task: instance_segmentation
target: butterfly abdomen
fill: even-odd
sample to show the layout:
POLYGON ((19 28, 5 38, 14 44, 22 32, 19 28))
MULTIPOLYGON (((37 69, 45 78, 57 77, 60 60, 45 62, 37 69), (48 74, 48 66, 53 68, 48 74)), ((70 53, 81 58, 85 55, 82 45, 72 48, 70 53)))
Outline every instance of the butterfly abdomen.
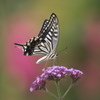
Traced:
POLYGON ((47 59, 55 59, 57 57, 57 53, 53 53, 49 54, 49 55, 47 59))

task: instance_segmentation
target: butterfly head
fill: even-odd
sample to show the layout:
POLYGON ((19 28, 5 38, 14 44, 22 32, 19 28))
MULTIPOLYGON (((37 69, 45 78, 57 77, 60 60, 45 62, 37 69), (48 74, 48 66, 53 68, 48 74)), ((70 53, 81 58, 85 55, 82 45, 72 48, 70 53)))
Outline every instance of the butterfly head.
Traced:
POLYGON ((58 54, 58 53, 56 53, 55 55, 57 58, 58 54))
POLYGON ((34 49, 32 49, 32 47, 27 45, 15 43, 15 45, 18 45, 18 49, 19 48, 23 50, 23 55, 27 56, 32 55, 33 55, 34 49))
POLYGON ((29 56, 34 54, 34 50, 37 45, 37 41, 38 43, 37 38, 34 37, 32 38, 27 42, 25 44, 21 44, 15 43, 14 44, 19 46, 17 47, 23 50, 23 54, 26 56, 29 56))

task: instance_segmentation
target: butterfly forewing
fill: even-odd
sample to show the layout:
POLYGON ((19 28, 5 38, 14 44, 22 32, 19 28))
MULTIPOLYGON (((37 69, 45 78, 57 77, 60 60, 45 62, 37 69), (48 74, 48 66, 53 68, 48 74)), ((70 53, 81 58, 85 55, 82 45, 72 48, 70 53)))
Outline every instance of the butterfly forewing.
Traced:
POLYGON ((42 36, 45 30, 45 26, 46 27, 48 23, 48 19, 44 19, 46 20, 44 21, 41 29, 38 35, 38 37, 42 36))
MULTIPOLYGON (((54 13, 50 16, 50 18, 47 23, 43 31, 42 30, 40 32, 44 32, 44 33, 40 33, 44 35, 39 35, 39 37, 46 41, 44 42, 46 45, 48 45, 48 46, 46 46, 49 49, 49 53, 52 51, 54 52, 55 51, 58 43, 58 39, 59 39, 59 33, 58 33, 59 32, 59 27, 58 27, 58 19, 57 16, 54 13), (45 42, 46 42, 46 43, 45 42)), ((41 47, 43 45, 43 43, 40 43, 41 47)), ((43 50, 43 49, 42 49, 43 50)))

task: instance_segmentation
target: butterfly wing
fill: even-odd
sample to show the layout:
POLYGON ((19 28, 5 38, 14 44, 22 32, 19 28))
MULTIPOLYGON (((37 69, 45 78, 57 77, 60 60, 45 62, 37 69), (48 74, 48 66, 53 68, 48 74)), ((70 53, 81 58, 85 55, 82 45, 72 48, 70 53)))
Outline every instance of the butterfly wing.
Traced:
POLYGON ((44 30, 41 30, 38 36, 38 37, 42 40, 44 41, 40 43, 39 48, 41 47, 45 47, 41 50, 44 50, 45 52, 44 48, 47 47, 45 48, 49 50, 48 52, 49 54, 52 50, 54 53, 57 47, 59 36, 59 29, 58 20, 57 16, 53 13, 52 13, 49 20, 46 21, 46 24, 44 28, 41 28, 44 30), (47 46, 44 46, 44 44, 48 46, 46 47, 47 46))
POLYGON ((45 31, 45 27, 46 28, 49 21, 48 19, 45 19, 43 23, 42 27, 38 35, 38 37, 41 37, 45 31))
POLYGON ((38 49, 40 53, 42 51, 43 54, 45 54, 47 55, 39 59, 36 63, 39 63, 45 60, 52 59, 52 54, 54 54, 56 50, 59 38, 59 25, 57 24, 59 24, 57 16, 53 13, 52 14, 50 17, 50 18, 43 29, 44 30, 41 30, 38 36, 40 38, 42 38, 40 39, 45 41, 43 42, 41 42, 40 45, 39 44, 37 51, 38 49))

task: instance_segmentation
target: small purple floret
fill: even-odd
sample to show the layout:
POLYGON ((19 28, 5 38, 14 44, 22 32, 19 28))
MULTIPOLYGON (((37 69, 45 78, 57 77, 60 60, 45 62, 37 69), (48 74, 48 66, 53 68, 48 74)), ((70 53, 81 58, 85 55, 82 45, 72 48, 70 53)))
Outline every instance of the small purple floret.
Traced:
POLYGON ((44 77, 45 75, 47 77, 48 75, 48 80, 51 80, 58 81, 62 78, 66 77, 67 73, 65 73, 69 70, 65 67, 63 66, 54 66, 52 67, 48 67, 47 69, 43 69, 44 73, 44 77))
POLYGON ((35 90, 41 90, 45 89, 46 81, 41 77, 36 77, 36 79, 33 83, 32 81, 32 87, 30 87, 30 90, 31 92, 35 90))
POLYGON ((82 77, 83 73, 82 71, 76 69, 70 68, 68 72, 69 72, 69 75, 72 79, 74 83, 82 77))

